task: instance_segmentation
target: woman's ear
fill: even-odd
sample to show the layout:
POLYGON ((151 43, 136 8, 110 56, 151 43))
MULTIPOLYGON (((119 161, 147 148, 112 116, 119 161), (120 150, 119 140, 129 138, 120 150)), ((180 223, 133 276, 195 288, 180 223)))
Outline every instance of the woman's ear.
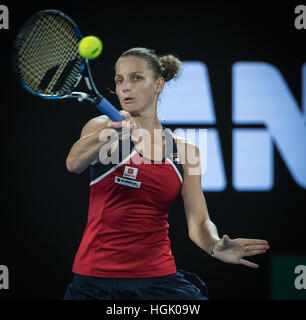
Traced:
POLYGON ((157 79, 156 82, 156 86, 155 93, 158 94, 163 90, 165 81, 163 77, 161 77, 157 79))

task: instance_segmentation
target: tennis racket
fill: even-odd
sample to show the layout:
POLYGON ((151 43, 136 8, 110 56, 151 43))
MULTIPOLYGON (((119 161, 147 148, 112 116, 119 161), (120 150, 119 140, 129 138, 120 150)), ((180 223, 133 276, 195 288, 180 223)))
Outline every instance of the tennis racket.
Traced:
POLYGON ((88 60, 81 57, 78 50, 78 45, 83 36, 74 21, 61 11, 55 10, 44 10, 36 13, 27 20, 18 32, 13 48, 13 67, 16 75, 22 86, 31 93, 43 99, 58 99, 75 98, 79 101, 89 101, 100 111, 107 116, 113 121, 121 121, 125 119, 112 104, 99 93, 93 81, 88 60), (84 78, 88 89, 88 93, 74 91, 80 82, 82 78, 84 78))

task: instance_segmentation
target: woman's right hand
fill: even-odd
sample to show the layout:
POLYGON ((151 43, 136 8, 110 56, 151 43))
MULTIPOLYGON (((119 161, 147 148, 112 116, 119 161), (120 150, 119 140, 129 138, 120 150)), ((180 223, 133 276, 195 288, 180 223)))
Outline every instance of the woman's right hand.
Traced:
POLYGON ((111 121, 110 119, 107 125, 107 128, 111 128, 115 129, 118 133, 119 135, 119 139, 120 139, 124 140, 128 138, 132 135, 132 131, 137 128, 137 127, 136 123, 128 111, 120 110, 119 113, 124 117, 124 121, 111 121))

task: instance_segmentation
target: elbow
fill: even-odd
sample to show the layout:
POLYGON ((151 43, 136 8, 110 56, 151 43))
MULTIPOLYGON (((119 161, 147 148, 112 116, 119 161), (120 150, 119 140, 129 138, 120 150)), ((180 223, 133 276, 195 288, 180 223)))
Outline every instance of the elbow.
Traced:
POLYGON ((201 239, 201 234, 199 233, 194 232, 190 233, 189 231, 189 240, 193 242, 194 244, 198 244, 199 243, 199 239, 201 239))
POLYGON ((66 167, 69 172, 78 174, 84 171, 84 169, 77 165, 76 161, 75 161, 70 157, 68 156, 66 160, 66 167))
POLYGON ((189 231, 188 234, 190 240, 194 242, 194 240, 196 237, 196 235, 194 231, 190 232, 192 231, 189 231))
POLYGON ((188 235, 190 240, 194 241, 195 235, 197 231, 197 230, 189 228, 188 231, 188 235))

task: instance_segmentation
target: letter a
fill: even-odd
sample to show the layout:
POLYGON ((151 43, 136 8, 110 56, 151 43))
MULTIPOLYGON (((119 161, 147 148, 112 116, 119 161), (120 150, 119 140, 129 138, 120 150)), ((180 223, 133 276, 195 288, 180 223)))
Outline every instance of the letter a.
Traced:
POLYGON ((294 272, 296 273, 294 274, 298 274, 300 275, 296 277, 294 284, 295 284, 295 288, 299 290, 302 289, 306 289, 306 266, 302 265, 300 265, 296 267, 294 272))
POLYGON ((298 5, 295 9, 295 13, 301 13, 300 15, 296 17, 294 24, 297 30, 298 29, 306 29, 306 6, 302 5, 298 5))
POLYGON ((9 29, 9 12, 7 6, 3 5, 0 5, 0 30, 3 29, 9 29))
POLYGON ((9 272, 8 268, 4 265, 0 265, 0 289, 9 289, 9 272))

